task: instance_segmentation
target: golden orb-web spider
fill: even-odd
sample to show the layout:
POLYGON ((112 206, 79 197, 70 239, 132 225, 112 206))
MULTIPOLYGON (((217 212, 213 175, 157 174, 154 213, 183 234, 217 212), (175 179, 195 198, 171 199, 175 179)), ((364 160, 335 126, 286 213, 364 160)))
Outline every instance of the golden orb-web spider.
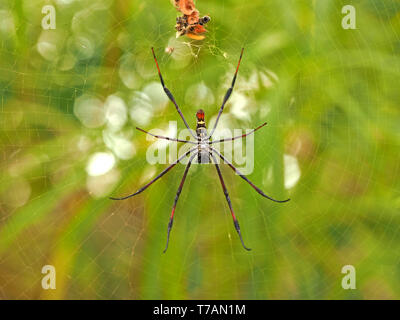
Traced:
POLYGON ((225 105, 232 93, 243 54, 244 48, 242 48, 238 63, 230 88, 227 90, 215 122, 210 134, 207 133, 205 121, 205 115, 203 110, 198 110, 196 114, 197 121, 196 134, 191 130, 181 111, 172 94, 165 85, 160 70, 156 56, 152 47, 153 55, 156 65, 163 90, 171 101, 175 105, 176 109, 190 133, 197 141, 183 140, 152 134, 140 128, 135 128, 156 138, 161 139, 192 144, 195 146, 181 156, 173 163, 165 169, 152 180, 134 193, 124 197, 119 198, 111 197, 112 200, 123 200, 134 196, 142 192, 172 169, 177 164, 188 155, 191 154, 176 194, 168 226, 166 247, 163 252, 165 253, 168 247, 170 232, 172 228, 175 210, 176 206, 193 159, 198 155, 198 163, 205 163, 214 162, 233 220, 235 228, 238 234, 244 249, 251 250, 245 246, 238 221, 233 210, 230 198, 218 164, 215 155, 221 158, 224 162, 261 195, 273 201, 281 203, 289 201, 290 199, 280 201, 267 196, 263 191, 256 186, 219 152, 211 146, 212 144, 230 141, 248 136, 266 125, 266 122, 246 134, 230 138, 212 141, 211 138, 216 128, 225 105))

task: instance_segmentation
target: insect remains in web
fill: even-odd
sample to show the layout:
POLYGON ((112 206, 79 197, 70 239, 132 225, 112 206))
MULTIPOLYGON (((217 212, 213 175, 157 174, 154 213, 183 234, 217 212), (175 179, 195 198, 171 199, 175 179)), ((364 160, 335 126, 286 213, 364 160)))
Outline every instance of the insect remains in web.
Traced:
POLYGON ((266 122, 247 133, 242 135, 224 139, 214 140, 211 139, 217 127, 220 118, 226 104, 232 93, 236 80, 244 49, 242 48, 238 64, 231 83, 224 97, 214 125, 209 134, 207 130, 204 111, 201 109, 196 112, 196 117, 197 123, 195 132, 190 128, 177 103, 174 97, 170 91, 165 85, 153 47, 152 52, 157 69, 161 84, 165 93, 174 105, 178 113, 195 141, 189 140, 184 140, 153 134, 137 127, 136 129, 140 131, 156 138, 183 143, 191 144, 193 147, 166 168, 154 178, 134 193, 120 198, 112 197, 109 199, 116 200, 124 200, 139 194, 144 191, 155 182, 161 178, 185 158, 189 156, 189 160, 186 166, 175 197, 167 229, 167 240, 164 252, 165 253, 168 247, 170 236, 175 214, 175 210, 188 173, 195 156, 199 164, 210 163, 214 164, 228 205, 230 210, 235 228, 244 249, 252 250, 245 246, 238 221, 233 209, 226 185, 221 172, 220 167, 217 161, 218 157, 234 171, 238 176, 244 180, 258 193, 264 197, 275 202, 281 203, 289 201, 291 199, 281 200, 277 200, 267 195, 243 174, 227 159, 217 150, 213 148, 213 144, 242 139, 252 134, 266 125, 266 122))
POLYGON ((177 30, 176 35, 177 38, 181 36, 185 35, 190 38, 196 40, 202 40, 206 37, 203 34, 208 31, 204 27, 211 19, 208 15, 201 17, 199 11, 195 7, 193 0, 174 0, 175 8, 183 14, 176 18, 176 22, 175 29, 177 30))

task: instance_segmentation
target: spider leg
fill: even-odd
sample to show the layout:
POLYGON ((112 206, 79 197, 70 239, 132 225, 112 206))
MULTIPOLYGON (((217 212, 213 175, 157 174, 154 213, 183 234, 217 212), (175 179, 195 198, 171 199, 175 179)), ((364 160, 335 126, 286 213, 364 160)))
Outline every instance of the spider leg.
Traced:
POLYGON ((173 206, 170 218, 168 225, 168 229, 166 246, 163 252, 164 253, 167 251, 169 242, 170 234, 173 224, 174 215, 177 203, 180 195, 183 188, 184 183, 192 162, 197 153, 195 153, 190 158, 185 170, 178 189, 176 195, 173 206))
POLYGON ((229 206, 235 228, 238 234, 242 244, 243 248, 249 251, 252 249, 246 247, 243 240, 238 220, 237 219, 233 210, 230 198, 225 184, 219 167, 217 161, 215 157, 211 152, 210 154, 213 159, 214 163, 216 167, 223 191, 229 206))
POLYGON ((175 105, 176 109, 183 121, 189 131, 194 138, 197 139, 193 132, 189 126, 182 113, 175 99, 169 89, 165 86, 164 82, 158 63, 155 53, 153 48, 151 48, 156 65, 158 72, 160 80, 162 86, 164 91, 173 104, 175 105))
POLYGON ((128 198, 132 197, 142 192, 148 188, 151 185, 163 176, 168 172, 178 163, 185 157, 195 150, 196 150, 196 146, 195 148, 193 148, 188 151, 176 160, 176 161, 166 168, 158 175, 144 186, 134 193, 127 196, 126 196, 119 198, 114 197, 110 197, 111 200, 124 200, 128 198))
POLYGON ((215 123, 213 129, 212 128, 210 135, 207 137, 209 138, 212 136, 216 128, 220 117, 223 111, 225 105, 231 95, 232 92, 235 84, 237 75, 241 61, 243 54, 244 48, 242 48, 240 56, 236 70, 230 87, 227 91, 224 97, 223 102, 221 106, 215 123))
POLYGON ((289 201, 291 199, 281 200, 277 200, 272 198, 268 196, 260 189, 256 186, 244 175, 231 163, 221 154, 215 149, 214 148, 210 148, 212 151, 213 152, 215 153, 227 164, 243 179, 247 182, 260 194, 264 197, 269 199, 275 202, 281 203, 289 201))
POLYGON ((138 127, 136 127, 136 129, 142 132, 159 139, 164 139, 166 140, 180 142, 193 144, 197 144, 198 143, 188 140, 184 140, 173 138, 157 135, 153 134, 138 127))
POLYGON ((243 138, 249 135, 254 133, 256 131, 265 126, 268 123, 264 123, 261 125, 249 132, 240 136, 238 136, 231 138, 223 139, 214 141, 210 141, 210 144, 231 141, 241 138, 243 138))

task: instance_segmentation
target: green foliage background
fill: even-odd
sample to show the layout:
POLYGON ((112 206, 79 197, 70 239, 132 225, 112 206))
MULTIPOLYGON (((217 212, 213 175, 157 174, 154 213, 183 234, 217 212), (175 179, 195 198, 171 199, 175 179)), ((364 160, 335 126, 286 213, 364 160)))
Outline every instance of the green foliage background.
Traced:
MULTIPOLYGON (((2 1, 0 5, 1 22, 0 33, 0 298, 57 299, 342 299, 400 298, 399 234, 400 180, 399 152, 400 132, 400 2, 393 0, 302 0, 296 1, 266 0, 197 0, 197 8, 212 17, 205 40, 187 45, 188 39, 175 39, 176 49, 170 56, 164 50, 175 36, 174 23, 177 13, 169 1, 107 0, 2 1), (252 128, 267 120, 268 125, 255 135, 255 169, 249 178, 276 198, 291 197, 291 202, 280 205, 260 197, 228 168, 223 171, 245 240, 253 250, 246 253, 240 245, 214 169, 209 166, 196 167, 189 175, 178 205, 169 251, 163 255, 168 217, 184 166, 179 166, 143 194, 123 202, 113 202, 107 197, 135 191, 144 182, 143 173, 155 168, 161 172, 163 165, 151 165, 146 162, 146 151, 150 143, 143 134, 134 130, 138 120, 130 117, 121 130, 135 144, 136 154, 128 160, 119 159, 112 170, 118 178, 101 197, 88 192, 87 162, 95 152, 110 151, 104 141, 105 125, 89 129, 75 115, 76 98, 86 95, 105 101, 111 95, 118 95, 128 106, 133 93, 140 94, 148 83, 158 81, 150 50, 154 45, 167 85, 172 90, 189 122, 194 125, 195 101, 191 104, 185 99, 186 89, 203 81, 215 95, 215 102, 202 105, 208 118, 215 116, 242 46, 246 48, 236 90, 252 98, 247 121, 229 116, 230 103, 225 110, 234 128, 252 128), (284 188, 284 153, 296 157, 301 171, 300 181, 290 190, 284 188), (278 78, 270 77, 271 85, 240 91, 251 75, 268 69, 278 78), (49 263, 57 269, 57 290, 44 291, 41 286, 41 268, 49 263), (57 30, 43 30, 41 9, 46 3, 55 5, 57 13, 57 30), (342 6, 353 4, 357 11, 357 30, 344 30, 341 26, 342 6), (349 263, 357 269, 357 290, 343 290, 341 268, 349 263), (122 79, 134 78, 128 86, 122 79), (86 148, 78 147, 83 140, 86 148), (39 41, 45 42, 39 51, 39 41)), ((170 102, 165 109, 154 109, 151 120, 145 129, 164 128, 170 120, 180 120, 170 102)), ((108 180, 101 176, 94 184, 108 180)))

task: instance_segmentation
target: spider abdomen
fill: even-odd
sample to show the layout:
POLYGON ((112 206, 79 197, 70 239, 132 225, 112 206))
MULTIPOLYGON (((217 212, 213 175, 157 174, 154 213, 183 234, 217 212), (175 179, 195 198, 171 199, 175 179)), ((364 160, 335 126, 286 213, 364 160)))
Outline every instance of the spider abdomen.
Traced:
POLYGON ((199 164, 203 164, 210 163, 210 160, 209 151, 205 150, 199 148, 198 157, 198 162, 199 164))

